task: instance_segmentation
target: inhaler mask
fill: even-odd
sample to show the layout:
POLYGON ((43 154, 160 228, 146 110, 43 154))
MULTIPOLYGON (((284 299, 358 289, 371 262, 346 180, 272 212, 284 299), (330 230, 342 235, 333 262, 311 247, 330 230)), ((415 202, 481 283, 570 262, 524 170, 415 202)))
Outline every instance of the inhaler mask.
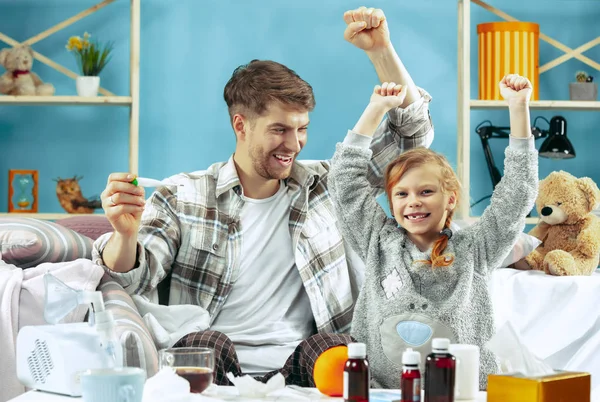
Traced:
POLYGON ((50 324, 57 324, 81 304, 92 304, 93 308, 90 312, 90 317, 89 322, 90 326, 94 326, 94 311, 104 311, 104 303, 100 292, 93 292, 80 290, 76 290, 68 286, 53 275, 48 272, 44 275, 45 293, 44 319, 50 324))
POLYGON ((101 348, 106 359, 106 367, 122 367, 122 351, 119 346, 114 330, 115 322, 111 311, 105 311, 105 309, 102 293, 98 291, 92 291, 78 290, 71 288, 48 272, 44 275, 45 293, 44 319, 50 324, 57 324, 81 304, 91 304, 92 308, 89 315, 88 323, 90 327, 94 327, 98 335, 101 348))

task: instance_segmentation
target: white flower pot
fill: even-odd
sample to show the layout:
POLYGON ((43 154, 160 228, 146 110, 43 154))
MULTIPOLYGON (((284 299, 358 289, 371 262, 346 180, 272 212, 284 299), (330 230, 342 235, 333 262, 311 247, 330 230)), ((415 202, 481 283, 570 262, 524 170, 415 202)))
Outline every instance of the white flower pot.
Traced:
POLYGON ((78 76, 76 79, 76 88, 78 96, 87 97, 94 97, 98 95, 99 86, 100 82, 100 77, 96 76, 78 76))

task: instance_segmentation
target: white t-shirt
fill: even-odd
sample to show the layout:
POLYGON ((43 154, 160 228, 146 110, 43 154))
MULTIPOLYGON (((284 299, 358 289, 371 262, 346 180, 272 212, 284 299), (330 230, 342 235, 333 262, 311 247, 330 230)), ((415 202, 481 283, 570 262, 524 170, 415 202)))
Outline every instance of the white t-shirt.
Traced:
POLYGON ((241 210, 240 223, 243 238, 240 258, 239 275, 234 280, 231 292, 210 329, 222 332, 230 337, 235 346, 243 374, 260 375, 282 367, 300 341, 314 334, 314 321, 310 304, 295 262, 292 240, 290 235, 289 220, 291 197, 285 184, 281 182, 280 187, 276 194, 266 199, 255 200, 244 197, 245 203, 241 210))

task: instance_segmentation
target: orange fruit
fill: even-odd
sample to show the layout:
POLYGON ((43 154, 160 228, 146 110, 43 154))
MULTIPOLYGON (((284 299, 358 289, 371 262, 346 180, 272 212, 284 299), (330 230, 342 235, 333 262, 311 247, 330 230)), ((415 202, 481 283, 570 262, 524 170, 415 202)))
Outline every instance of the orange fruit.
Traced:
POLYGON ((340 345, 328 349, 319 356, 316 361, 314 367, 313 376, 316 388, 323 394, 333 397, 341 397, 343 394, 343 377, 344 367, 348 357, 348 349, 346 345, 340 345))

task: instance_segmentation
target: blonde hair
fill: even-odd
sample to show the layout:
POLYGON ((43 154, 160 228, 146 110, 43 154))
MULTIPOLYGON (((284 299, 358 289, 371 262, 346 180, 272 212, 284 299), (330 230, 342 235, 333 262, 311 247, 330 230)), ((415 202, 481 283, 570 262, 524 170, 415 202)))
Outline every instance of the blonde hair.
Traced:
MULTIPOLYGON (((400 180, 407 171, 412 168, 424 165, 437 165, 440 169, 440 182, 444 193, 454 193, 456 197, 456 204, 458 204, 460 195, 460 183, 454 171, 448 161, 444 156, 426 148, 420 147, 404 152, 387 166, 385 174, 385 189, 390 209, 393 214, 392 192, 393 188, 400 180)), ((443 255, 448 243, 449 238, 448 234, 443 233, 435 242, 433 246, 430 260, 421 261, 434 267, 443 267, 451 265, 454 260, 453 255, 443 255)), ((451 223, 454 210, 448 212, 446 220, 443 227, 448 229, 451 223)))

